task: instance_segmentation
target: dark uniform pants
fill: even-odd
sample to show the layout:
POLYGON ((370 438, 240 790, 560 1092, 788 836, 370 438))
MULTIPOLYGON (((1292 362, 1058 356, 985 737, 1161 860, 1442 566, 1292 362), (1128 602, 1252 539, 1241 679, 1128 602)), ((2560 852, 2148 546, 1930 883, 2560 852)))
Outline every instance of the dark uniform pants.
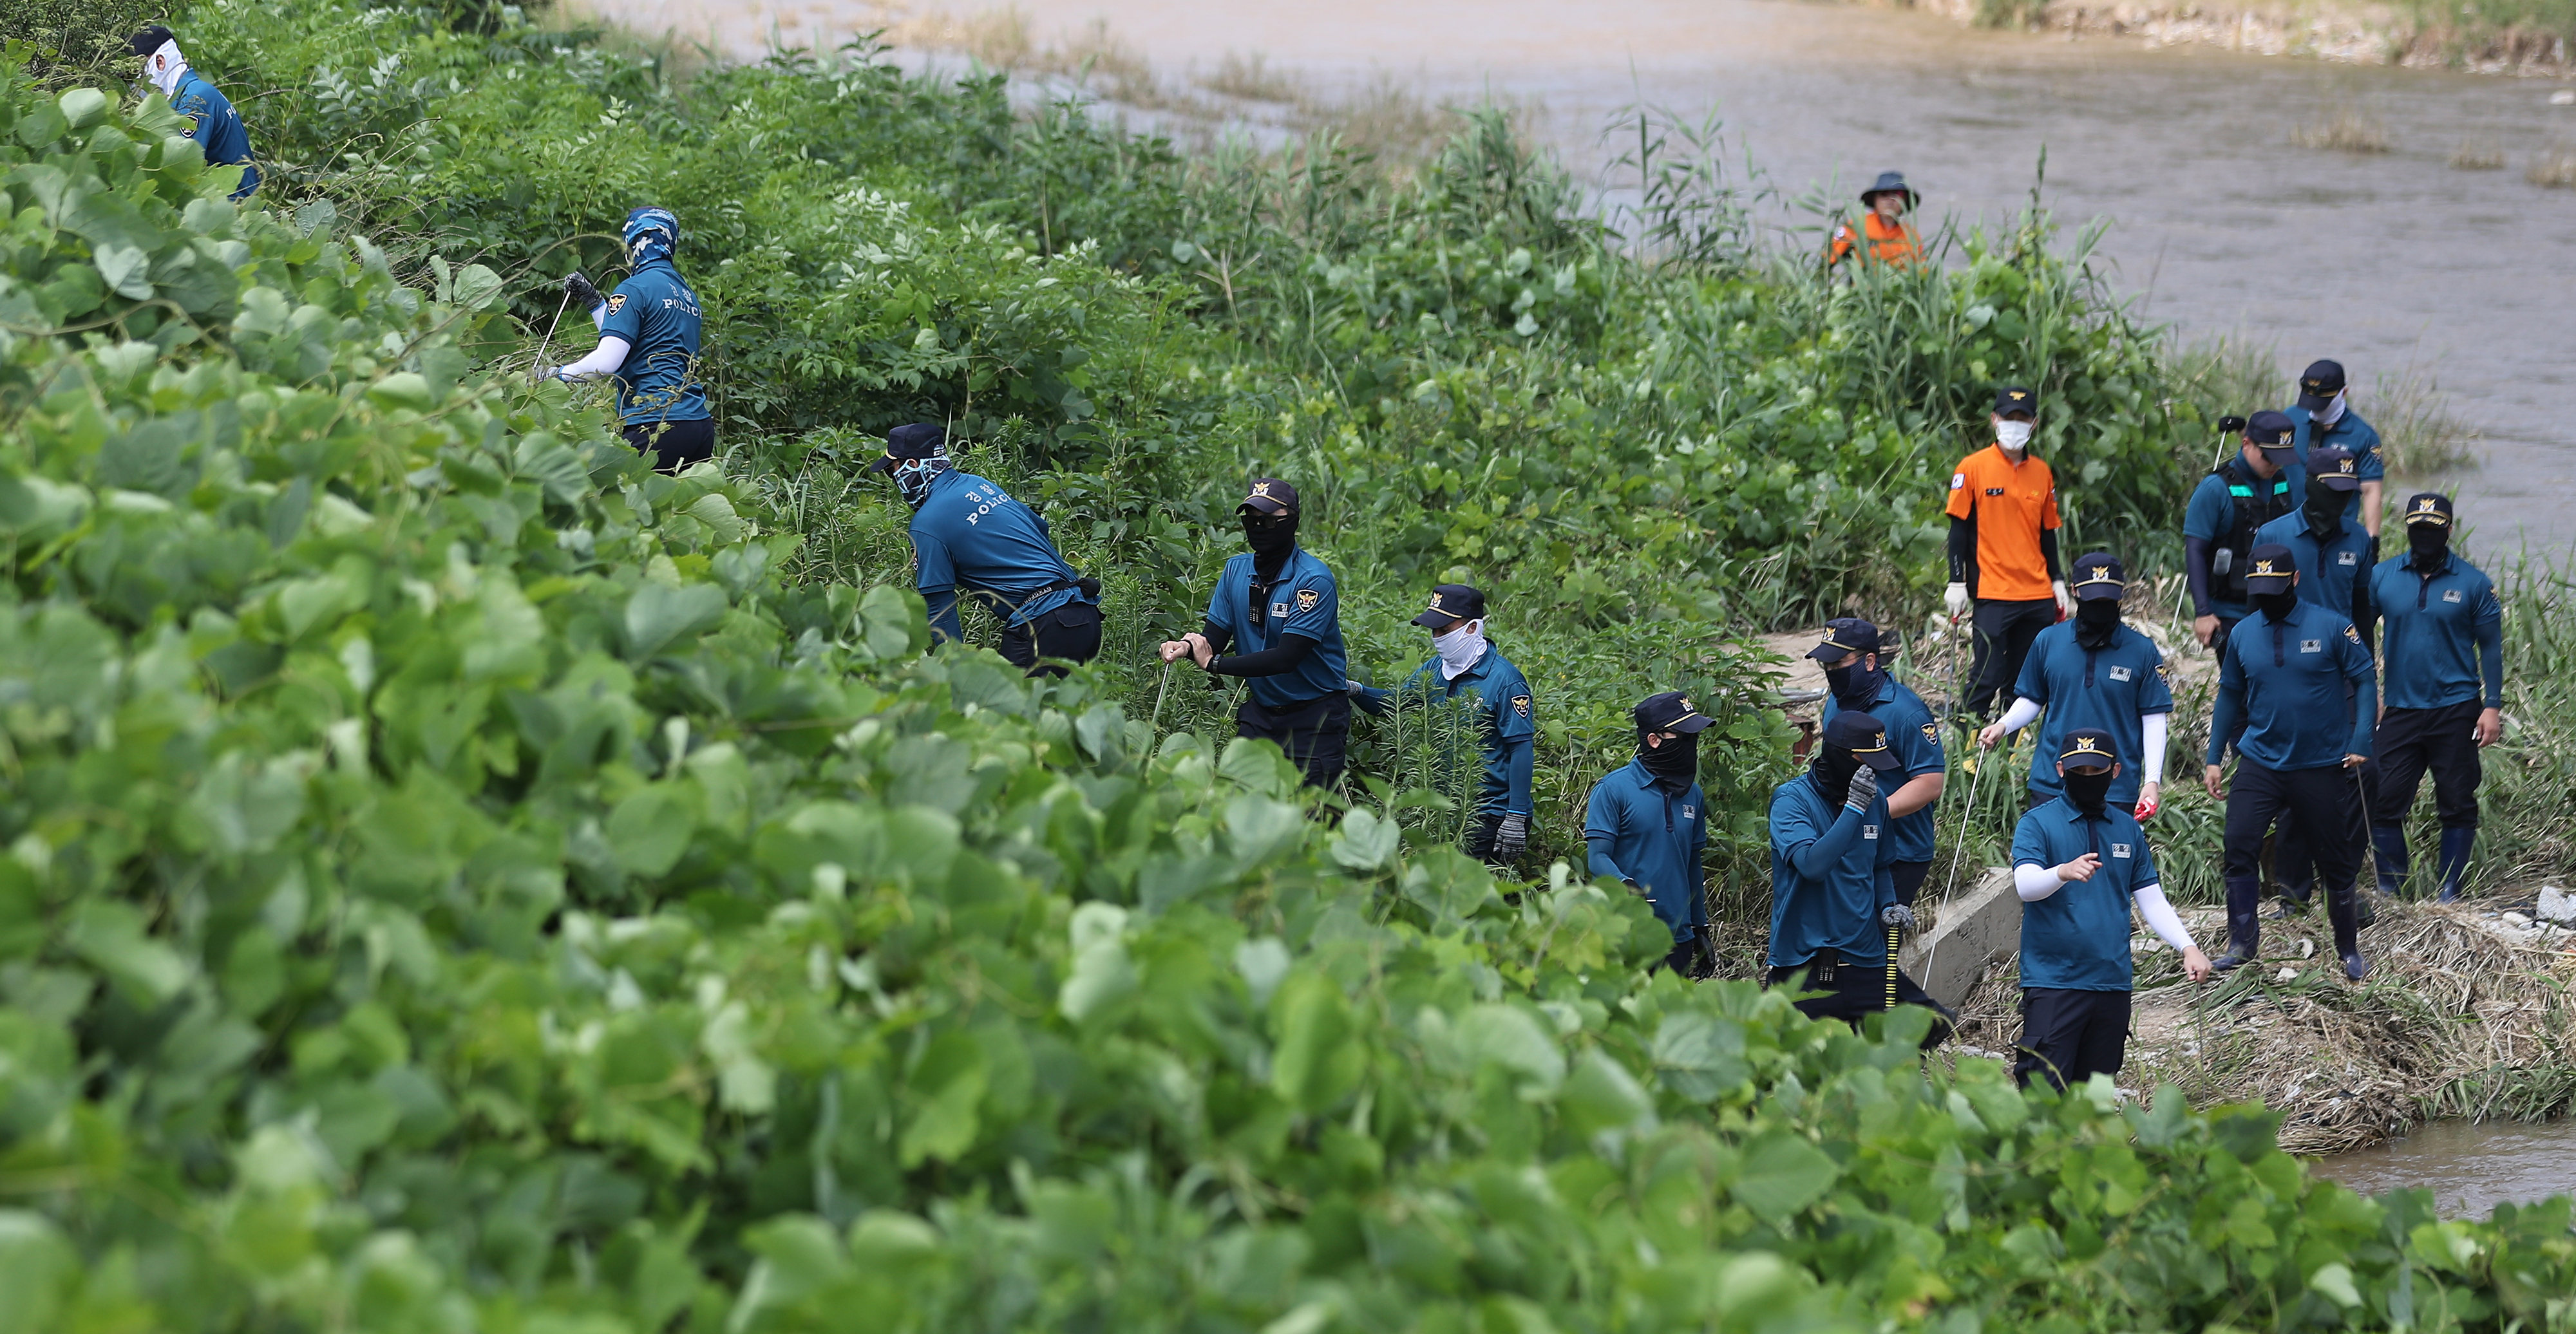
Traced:
POLYGON ((1930 860, 1919 862, 1903 862, 1891 863, 1889 868, 1893 879, 1896 901, 1910 907, 1915 901, 1932 865, 1930 860))
POLYGON ((1977 600, 1973 608, 1974 650, 1971 672, 1973 683, 1965 703, 1969 715, 1983 720, 2000 692, 2008 702, 2032 644, 2038 634, 2056 621, 2059 609, 2053 598, 2033 601, 1977 600))
POLYGON ((1030 675, 1064 676, 1066 669, 1057 665, 1041 665, 1041 660, 1057 659, 1086 664, 1098 655, 1102 638, 1102 617, 1098 605, 1076 601, 1040 615, 1019 626, 1006 626, 995 647, 1001 656, 1030 675))
POLYGON ((2433 782, 2439 824, 2445 829, 2478 827, 2477 789, 2482 779, 2482 763, 2472 730, 2484 707, 2481 700, 2473 699, 2460 704, 2431 709, 2388 709, 2378 724, 2376 754, 2379 781, 2372 824, 2402 826, 2417 797, 2423 776, 2429 771, 2433 782))
POLYGON ((2097 1073, 2116 1076, 2122 1066, 2131 1022, 2132 998, 2129 991, 2096 991, 2027 987, 2022 994, 2023 1032, 2016 1045, 2018 1055, 2012 1070, 2018 1084, 2026 1088, 2034 1076, 2042 1077, 2060 1091, 2072 1084, 2081 1084, 2097 1073))
MULTIPOLYGON (((1857 1030, 1867 1015, 1887 1010, 1888 965, 1832 961, 1829 952, 1803 964, 1769 969, 1765 986, 1781 986, 1804 974, 1809 976, 1793 1005, 1810 1018, 1840 1018, 1857 1030)), ((1919 1005, 1933 1010, 1938 1017, 1920 1045, 1927 1052, 1949 1037, 1954 1030, 1956 1015, 1933 999, 1909 976, 1900 971, 1896 974, 1896 1000, 1899 1005, 1919 1005)))
POLYGON ((714 425, 711 419, 679 422, 636 422, 623 427, 621 434, 630 446, 655 458, 657 471, 675 474, 696 463, 711 458, 714 451, 714 425))
POLYGON ((1291 762, 1301 769, 1309 786, 1329 788, 1336 784, 1344 769, 1351 707, 1348 696, 1338 693, 1276 711, 1247 697, 1237 713, 1238 737, 1268 739, 1278 744, 1291 762))
POLYGON ((2352 887, 2365 852, 2364 804, 2358 775, 2338 765, 2296 770, 2271 770, 2240 756, 2229 791, 2225 823, 2223 877, 2226 890, 2231 947, 2250 955, 2258 945, 2263 835, 2278 821, 2295 822, 2306 859, 2311 859, 2326 899, 2339 953, 2356 953, 2356 909, 2352 887))

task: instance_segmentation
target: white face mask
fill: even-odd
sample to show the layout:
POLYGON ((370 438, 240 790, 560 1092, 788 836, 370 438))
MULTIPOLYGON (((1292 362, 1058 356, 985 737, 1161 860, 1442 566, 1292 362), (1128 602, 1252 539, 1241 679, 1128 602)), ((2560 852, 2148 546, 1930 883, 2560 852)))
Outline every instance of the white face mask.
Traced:
POLYGON ((152 83, 166 97, 174 97, 177 83, 188 67, 174 39, 165 42, 146 58, 146 73, 152 83))
POLYGON ((2346 392, 2339 391, 2328 405, 2321 411, 2312 414, 2314 420, 2320 427, 2330 427, 2337 423, 2346 411, 2346 392))
POLYGON ((1469 669, 1481 658, 1487 647, 1482 622, 1480 618, 1434 638, 1433 645, 1440 660, 1443 680, 1452 680, 1469 669))
POLYGON ((2025 451, 2034 431, 2034 423, 2006 420, 1994 422, 1997 443, 2009 451, 2018 452, 2025 451))

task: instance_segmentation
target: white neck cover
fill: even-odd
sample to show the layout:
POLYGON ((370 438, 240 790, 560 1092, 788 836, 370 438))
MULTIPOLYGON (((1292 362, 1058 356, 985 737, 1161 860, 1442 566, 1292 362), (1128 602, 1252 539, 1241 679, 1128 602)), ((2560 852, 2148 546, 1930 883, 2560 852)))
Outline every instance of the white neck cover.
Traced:
POLYGON ((1467 627, 1434 638, 1434 648, 1441 661, 1441 672, 1444 680, 1453 680, 1474 666, 1488 648, 1480 619, 1467 627))
POLYGON ((166 97, 174 97, 177 83, 188 68, 177 42, 173 39, 165 42, 147 58, 146 72, 151 82, 166 97))

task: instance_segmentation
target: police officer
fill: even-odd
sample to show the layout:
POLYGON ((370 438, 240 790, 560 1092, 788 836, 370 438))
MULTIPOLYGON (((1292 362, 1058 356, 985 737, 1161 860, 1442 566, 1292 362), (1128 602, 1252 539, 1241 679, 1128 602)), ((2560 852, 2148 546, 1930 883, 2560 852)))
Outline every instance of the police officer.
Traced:
POLYGON ((1161 644, 1160 657, 1166 664, 1187 657, 1212 674, 1245 677, 1250 689, 1237 714, 1238 736, 1276 741, 1313 787, 1331 787, 1345 766, 1350 707, 1345 649, 1338 623, 1337 581, 1331 569, 1297 544, 1300 514, 1297 491, 1283 479, 1255 479, 1237 511, 1249 550, 1228 559, 1207 609, 1204 629, 1161 644), (1238 645, 1245 651, 1229 656, 1225 650, 1238 645))
POLYGON ((1476 723, 1483 766, 1473 819, 1464 841, 1470 855, 1508 866, 1526 850, 1531 813, 1534 758, 1534 694, 1524 676, 1486 637, 1486 597, 1472 586, 1445 584, 1434 587, 1428 607, 1411 622, 1431 632, 1434 653, 1390 693, 1349 682, 1346 687, 1357 705, 1375 716, 1465 695, 1476 723))
POLYGON ((2036 396, 2027 388, 2007 387, 1998 393, 1990 420, 1996 443, 1962 460, 1954 472, 1946 509, 1951 521, 1948 549, 1949 577, 1944 603, 1953 619, 1973 613, 1974 645, 1971 686, 1965 702, 1969 715, 1984 718, 1998 694, 2010 688, 2038 631, 2073 611, 2061 570, 2058 542, 2061 520, 2050 466, 2028 452, 2035 425, 2036 396))
POLYGON ((2166 898, 2141 827, 2113 793, 2121 768, 2115 736, 2104 728, 2076 727, 2064 731, 2052 759, 2058 795, 2022 815, 2011 846, 2016 891, 2024 904, 2020 956, 2023 1026, 2013 1073, 2022 1086, 2039 1075, 2061 1090, 2098 1074, 2117 1075, 2124 1060, 2134 978, 2131 906, 2158 936, 2181 954, 2187 977, 2205 981, 2212 969, 2166 898))
MULTIPOLYGON (((599 300, 590 312, 600 331, 600 343, 590 355, 553 373, 568 382, 614 377, 622 435, 633 448, 654 456, 658 470, 674 474, 714 454, 714 431, 703 384, 696 374, 703 318, 696 294, 674 264, 679 225, 668 210, 646 206, 630 211, 622 231, 632 269, 615 293, 599 300)), ((598 295, 577 273, 567 281, 577 298, 587 301, 598 295)))
MULTIPOLYGON (((2295 425, 2296 458, 2302 460, 2315 448, 2331 446, 2345 449, 2354 459, 2357 486, 2345 496, 2347 522, 2360 525, 2376 546, 2383 523, 2381 502, 2384 489, 2385 462, 2379 451, 2380 434, 2348 406, 2349 391, 2343 366, 2334 360, 2318 360, 2307 367, 2300 378, 2298 398, 2287 414, 2295 425)), ((2293 497, 2303 501, 2306 479, 2296 467, 2290 469, 2293 497)))
POLYGON ((2410 496, 2402 516, 2409 550, 2377 565, 2371 575, 2372 603, 2385 622, 2386 708, 2378 726, 2378 791, 2371 829, 2383 892, 2397 893, 2410 867, 2403 825, 2426 770, 2432 773, 2440 829, 2439 866, 2441 900, 2457 899, 2467 870, 2479 818, 2476 790, 2483 776, 2479 750, 2500 740, 2502 695, 2501 606, 2493 581, 2450 549, 2455 517, 2449 497, 2427 491, 2410 496))
POLYGON ((996 651, 1031 675, 1064 675, 1062 666, 1041 665, 1041 660, 1091 661, 1099 651, 1102 632, 1098 581, 1078 576, 1054 549, 1046 520, 987 479, 953 469, 942 426, 918 422, 889 431, 884 455, 870 469, 890 476, 914 514, 910 526, 916 588, 925 598, 935 644, 964 641, 958 607, 960 591, 981 601, 1004 626, 996 651))
POLYGON ((2284 413, 2259 411, 2244 423, 2240 450, 2201 479, 2187 505, 2184 530, 2186 579, 2194 609, 2194 633, 2199 642, 2216 653, 2222 651, 2227 635, 2249 612, 2244 580, 2259 528, 2295 508, 2288 472, 2292 462, 2294 425, 2284 413))
POLYGON ((1945 762, 1937 723, 1921 696, 1883 671, 1881 633, 1867 619, 1843 618, 1827 622, 1824 638, 1807 656, 1823 664, 1830 691, 1820 718, 1827 726, 1840 711, 1854 710, 1868 714, 1885 729, 1902 775, 1901 783, 1885 795, 1891 823, 1886 833, 1895 900, 1911 907, 1933 861, 1935 808, 1945 785, 1945 762))
POLYGON ((2109 735, 2116 764, 2108 799, 2144 821, 2158 810, 2170 716, 2174 706, 2162 653, 2148 636, 2124 625, 2120 614, 2126 579, 2121 563, 2107 552, 2092 552, 2074 562, 2072 586, 2077 615, 2042 632, 2026 661, 2009 711, 1979 734, 1979 745, 1989 749, 2035 719, 2042 723, 2027 785, 2034 805, 2060 797, 2059 760, 2068 737, 2081 729, 2109 735))
POLYGON ((2214 965, 2223 971, 2251 961, 2259 954, 2260 855, 2264 833, 2285 811, 2303 830, 2324 888, 2338 952, 2348 977, 2358 982, 2369 970, 2358 949, 2354 880, 2364 851, 2363 805, 2358 772, 2372 750, 2377 681, 2371 655, 2348 618, 2297 598, 2295 568, 2288 548, 2264 544, 2253 549, 2245 586, 2256 610, 2227 639, 2203 777, 2211 797, 2226 801, 2223 871, 2230 931, 2229 949, 2214 965), (2221 780, 2224 752, 2240 718, 2239 759, 2232 792, 2221 780))
POLYGON ((1714 972, 1714 953, 1702 884, 1702 861, 1707 841, 1706 801, 1697 780, 1697 735, 1712 723, 1680 692, 1663 692, 1644 699, 1631 712, 1638 734, 1638 751, 1630 763, 1601 778, 1589 795, 1585 825, 1589 872, 1597 878, 1617 880, 1648 901, 1675 943, 1659 965, 1696 979, 1714 972))
MULTIPOLYGON (((2375 562, 2375 542, 2347 512, 2349 500, 2359 485, 2354 457, 2338 445, 2306 451, 2305 490, 2298 509, 2267 522, 2256 534, 2256 543, 2287 546, 2299 575, 2295 590, 2300 600, 2351 618, 2368 650, 2374 631, 2369 601, 2369 574, 2375 562)), ((2314 878, 2313 855, 2306 836, 2294 817, 2285 816, 2279 824, 2273 864, 2285 894, 2284 913, 2304 907, 2310 899, 2314 878)), ((2361 771, 2366 794, 2373 774, 2367 767, 2361 771)))
POLYGON ((228 196, 236 202, 253 194, 262 181, 242 119, 224 94, 188 65, 170 29, 158 24, 143 27, 129 41, 131 51, 143 60, 146 76, 169 102, 173 110, 193 122, 184 135, 195 140, 209 165, 237 165, 243 168, 238 187, 228 196))
POLYGON ((1871 714, 1849 709, 1826 723, 1808 771, 1775 788, 1769 818, 1774 899, 1767 961, 1769 985, 1780 985, 1805 972, 1809 994, 1795 1004, 1812 1018, 1838 1017, 1856 1026, 1867 1013, 1888 1009, 1892 989, 1895 1002, 1929 1006, 1942 1016, 1923 1043, 1927 1049, 1948 1035, 1952 1015, 1899 970, 1889 952, 1889 933, 1914 928, 1912 911, 1896 900, 1891 871, 1888 804, 1880 788, 1902 768, 1885 728, 1871 714))
POLYGON ((1864 261, 1910 268, 1919 259, 1920 243, 1915 229, 1904 217, 1919 203, 1919 196, 1909 188, 1900 172, 1883 172, 1872 186, 1858 196, 1865 211, 1857 228, 1849 223, 1839 224, 1829 242, 1826 264, 1829 270, 1859 248, 1864 261))

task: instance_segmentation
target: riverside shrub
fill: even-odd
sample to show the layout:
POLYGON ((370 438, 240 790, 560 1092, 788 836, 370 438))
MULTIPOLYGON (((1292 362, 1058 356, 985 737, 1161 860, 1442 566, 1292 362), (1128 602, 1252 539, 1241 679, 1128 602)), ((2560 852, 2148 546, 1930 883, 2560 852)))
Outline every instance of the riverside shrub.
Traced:
POLYGON ((717 470, 657 478, 590 411, 473 362, 499 317, 489 270, 435 267, 409 287, 367 240, 234 205, 155 103, 126 114, 79 90, 51 98, 0 63, 0 180, 11 221, 0 259, 0 740, 0 1330, 755 1331, 815 1329, 1724 1330, 2557 1327, 2576 1274, 2567 1200, 2477 1223, 2435 1221, 2421 1193, 2375 1203, 2306 1177, 2259 1109, 2116 1108, 2107 1087, 2023 1096, 1989 1063, 1926 1073, 1917 1012, 1856 1033, 1803 1020, 1778 993, 1642 974, 1665 940, 1640 902, 1564 875, 1509 902, 1483 869, 1448 849, 1411 847, 1380 810, 1315 822, 1275 749, 1163 739, 1096 696, 1092 677, 1030 684, 985 654, 919 658, 928 631, 909 593, 778 579, 794 539, 756 529, 717 470))

